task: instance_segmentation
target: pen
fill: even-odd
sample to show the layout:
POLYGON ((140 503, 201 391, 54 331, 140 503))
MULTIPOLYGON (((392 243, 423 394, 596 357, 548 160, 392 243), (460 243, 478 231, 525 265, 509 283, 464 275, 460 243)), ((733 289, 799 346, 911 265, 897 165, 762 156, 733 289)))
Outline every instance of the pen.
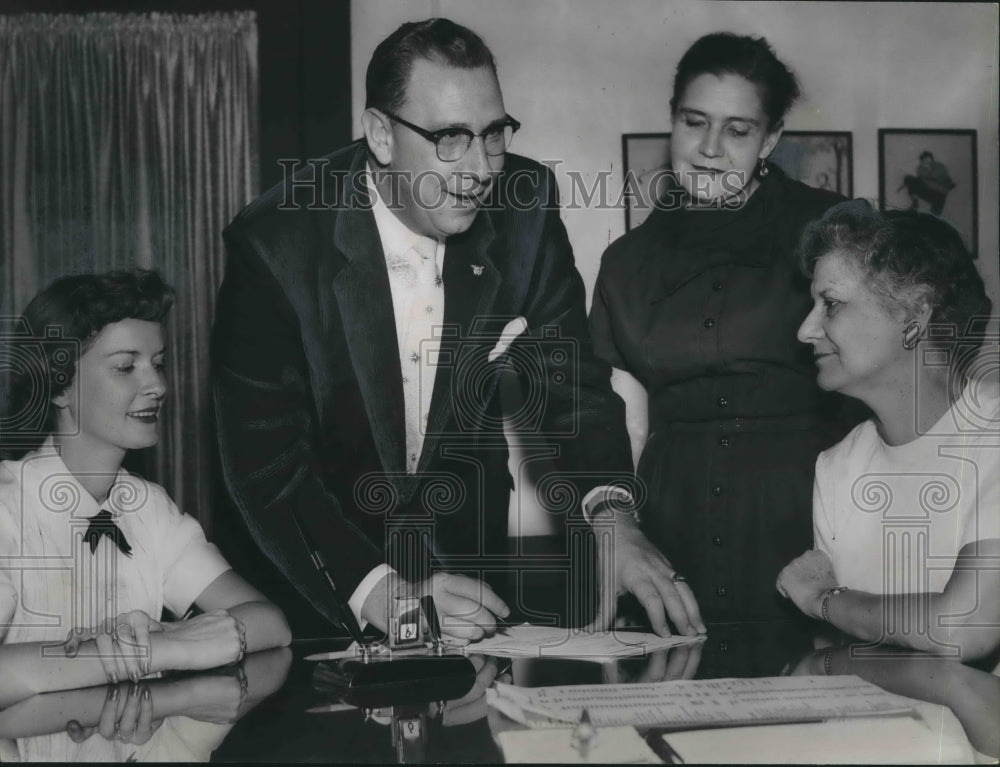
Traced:
POLYGON ((510 630, 514 625, 498 617, 497 616, 494 633, 505 636, 510 636, 510 630))
POLYGON ((332 704, 326 704, 306 709, 306 713, 336 713, 344 711, 356 710, 357 707, 344 703, 334 703, 332 704))
POLYGON ((310 554, 310 558, 315 568, 324 578, 332 594, 334 601, 334 605, 340 621, 352 638, 362 650, 367 646, 362 634, 361 629, 353 613, 348 605, 342 601, 340 594, 332 577, 329 572, 319 551, 293 512, 293 520, 310 554))
POLYGON ((420 598, 420 604, 428 623, 428 627, 433 641, 436 652, 440 653, 442 650, 442 641, 441 630, 438 616, 432 595, 428 594, 420 598))

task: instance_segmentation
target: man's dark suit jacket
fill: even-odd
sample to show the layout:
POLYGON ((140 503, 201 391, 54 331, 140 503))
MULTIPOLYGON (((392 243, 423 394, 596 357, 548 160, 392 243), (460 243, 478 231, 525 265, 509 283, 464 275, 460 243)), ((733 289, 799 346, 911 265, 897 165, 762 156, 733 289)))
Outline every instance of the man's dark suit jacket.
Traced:
POLYGON ((608 366, 594 357, 587 329, 584 290, 558 210, 555 178, 542 164, 507 154, 505 170, 470 230, 447 240, 444 268, 445 326, 423 453, 416 475, 406 475, 403 388, 387 269, 364 180, 366 149, 356 143, 314 164, 324 172, 322 193, 297 187, 297 207, 280 184, 245 208, 224 232, 229 262, 219 295, 212 347, 214 386, 222 462, 227 487, 257 544, 322 614, 337 622, 338 610, 327 586, 314 569, 295 518, 316 544, 345 600, 371 569, 386 561, 407 578, 427 577, 430 565, 468 571, 506 553, 510 476, 497 382, 505 367, 517 370, 527 402, 516 414, 518 430, 555 447, 558 474, 539 483, 549 502, 577 516, 581 496, 596 485, 632 474, 621 400, 610 390, 608 366), (499 360, 486 361, 506 323, 520 315, 528 321, 528 330, 499 360))

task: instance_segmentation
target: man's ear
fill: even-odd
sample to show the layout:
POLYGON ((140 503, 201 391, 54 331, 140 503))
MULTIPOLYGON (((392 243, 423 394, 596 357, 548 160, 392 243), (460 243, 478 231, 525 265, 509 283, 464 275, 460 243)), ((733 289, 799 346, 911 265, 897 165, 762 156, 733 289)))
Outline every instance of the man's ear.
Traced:
POLYGON ((378 163, 383 166, 388 166, 392 158, 394 138, 389 118, 379 110, 372 108, 368 108, 363 113, 361 117, 362 126, 369 149, 378 163))
POLYGON ((767 159, 779 141, 784 129, 783 121, 779 121, 770 131, 763 145, 759 154, 759 159, 767 159))

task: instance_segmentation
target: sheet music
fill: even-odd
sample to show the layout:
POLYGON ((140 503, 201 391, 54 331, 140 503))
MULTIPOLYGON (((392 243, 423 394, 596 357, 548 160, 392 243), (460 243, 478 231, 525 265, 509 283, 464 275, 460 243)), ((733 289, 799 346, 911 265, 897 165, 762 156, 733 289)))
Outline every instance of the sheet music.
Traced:
POLYGON ((585 707, 594 726, 717 726, 733 724, 765 724, 870 715, 910 713, 912 709, 903 699, 855 676, 783 677, 672 681, 650 684, 589 685, 524 688, 497 682, 486 694, 489 703, 516 721, 531 727, 568 727, 577 724, 585 707))
POLYGON ((704 640, 704 636, 689 637, 685 636, 661 637, 653 633, 629 631, 610 631, 589 633, 576 629, 537 626, 526 624, 509 627, 491 636, 465 646, 465 652, 507 657, 552 657, 590 660, 599 662, 646 654, 653 651, 704 640))

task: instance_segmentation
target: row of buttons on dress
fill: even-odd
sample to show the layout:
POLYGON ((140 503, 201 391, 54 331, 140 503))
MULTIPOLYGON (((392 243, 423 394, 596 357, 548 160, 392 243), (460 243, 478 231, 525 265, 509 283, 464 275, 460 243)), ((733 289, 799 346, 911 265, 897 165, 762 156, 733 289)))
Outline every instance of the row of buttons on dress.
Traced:
MULTIPOLYGON (((721 496, 725 490, 721 484, 714 484, 711 490, 713 495, 717 497, 721 496)), ((731 440, 727 435, 719 438, 718 445, 723 448, 728 448, 731 444, 731 440)), ((716 589, 717 596, 721 598, 727 596, 727 588, 719 585, 716 589)), ((715 535, 712 539, 713 544, 720 547, 724 544, 721 536, 715 535)), ((724 397, 719 397, 717 403, 719 407, 726 407, 729 401, 724 397)), ((718 286, 722 283, 716 283, 718 286)))
MULTIPOLYGON (((714 484, 711 489, 712 494, 717 497, 721 496, 725 490, 721 484, 714 484)), ((731 439, 727 435, 719 438, 718 445, 723 448, 727 448, 731 446, 731 439)), ((729 404, 728 400, 724 395, 717 398, 716 403, 719 408, 727 408, 729 404)), ((705 328, 710 329, 714 328, 716 324, 716 320, 711 317, 707 317, 703 323, 705 328)), ((716 280, 712 285, 712 290, 718 292, 722 290, 724 286, 722 280, 716 280)), ((728 594, 725 586, 718 586, 716 589, 717 596, 724 597, 728 594)), ((713 536, 712 543, 716 546, 723 546, 723 539, 719 536, 713 536)), ((739 426, 739 422, 737 418, 737 427, 739 426)), ((724 650, 728 648, 719 646, 724 650)))

